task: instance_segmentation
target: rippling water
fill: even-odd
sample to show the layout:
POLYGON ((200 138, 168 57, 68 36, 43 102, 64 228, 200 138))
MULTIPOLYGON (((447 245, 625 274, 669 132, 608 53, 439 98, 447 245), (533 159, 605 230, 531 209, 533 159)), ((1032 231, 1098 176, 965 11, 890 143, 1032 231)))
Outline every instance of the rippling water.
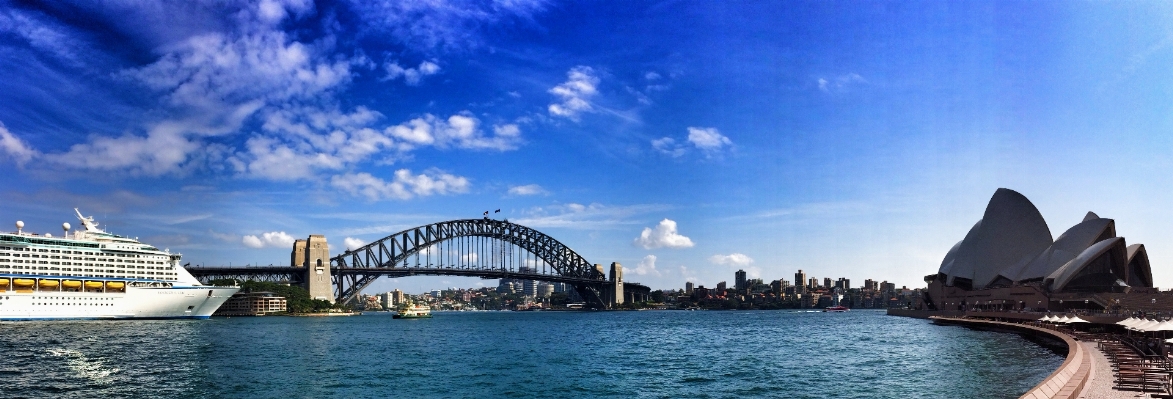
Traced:
POLYGON ((0 323, 0 369, 5 397, 155 397, 557 397, 733 398, 754 397, 1008 398, 1020 396, 1061 364, 1063 357, 1015 335, 933 325, 923 320, 887 316, 879 312, 811 313, 784 311, 717 312, 652 311, 648 312, 498 312, 436 313, 433 319, 395 320, 383 313, 351 317, 311 318, 273 317, 216 319, 204 321, 116 321, 0 323))

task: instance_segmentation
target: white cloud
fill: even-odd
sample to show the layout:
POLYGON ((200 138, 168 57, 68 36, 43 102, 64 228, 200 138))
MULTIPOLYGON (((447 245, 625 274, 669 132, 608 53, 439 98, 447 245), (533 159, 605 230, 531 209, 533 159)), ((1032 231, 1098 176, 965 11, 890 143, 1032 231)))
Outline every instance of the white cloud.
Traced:
POLYGON ((525 196, 546 194, 547 192, 540 185, 534 184, 528 184, 530 185, 514 186, 510 187, 508 191, 508 195, 521 196, 525 196))
POLYGON ((473 264, 477 263, 478 258, 478 254, 476 253, 469 253, 460 257, 462 262, 463 263, 469 264, 473 264))
POLYGON ((818 78, 817 83, 820 90, 827 93, 836 92, 841 92, 845 91, 853 85, 860 84, 866 84, 867 82, 863 77, 855 73, 849 73, 833 78, 829 80, 825 78, 818 78))
POLYGON ((384 70, 388 73, 383 80, 394 80, 403 77, 406 84, 410 86, 419 86, 423 77, 430 76, 438 73, 441 69, 438 64, 430 61, 422 61, 417 68, 405 68, 399 65, 397 61, 395 62, 389 62, 384 65, 384 70))
POLYGON ((724 136, 715 128, 688 127, 688 141, 694 145, 699 149, 706 151, 715 151, 719 150, 724 146, 733 144, 728 138, 724 136))
POLYGON ((389 182, 367 173, 354 173, 332 176, 330 184, 334 187, 356 196, 362 196, 372 201, 391 199, 406 200, 418 196, 442 195, 468 192, 469 182, 467 178, 453 175, 437 170, 429 170, 414 176, 408 168, 395 171, 393 180, 389 182))
POLYGON ((632 220, 631 216, 666 210, 667 206, 655 205, 609 206, 596 203, 586 205, 575 203, 569 203, 530 208, 522 212, 524 216, 510 220, 516 223, 535 228, 546 228, 553 227, 583 229, 598 229, 613 228, 620 226, 636 225, 638 221, 632 220))
POLYGON ((366 244, 362 240, 355 238, 350 237, 346 237, 343 241, 345 246, 349 250, 354 250, 366 244))
POLYGON ((709 257, 709 261, 714 264, 740 266, 748 265, 754 262, 754 260, 748 256, 740 253, 734 253, 727 255, 720 255, 720 254, 709 257))
POLYGON ((259 236, 253 235, 244 235, 241 242, 246 246, 253 248, 275 247, 278 248, 292 248, 295 239, 283 231, 278 232, 268 232, 264 233, 259 236))
POLYGON ((548 110, 551 115, 564 117, 578 122, 581 113, 594 111, 590 100, 597 94, 597 86, 600 81, 593 69, 587 66, 576 66, 568 71, 568 80, 548 91, 559 97, 561 102, 548 105, 548 110))
POLYGON ((639 263, 636 268, 628 270, 629 272, 638 275, 650 275, 659 276, 662 274, 656 268, 655 262, 656 264, 657 257, 653 255, 646 255, 639 263))
POLYGON ((36 151, 31 148, 22 140, 14 135, 7 129, 3 123, 0 123, 0 150, 4 153, 18 165, 23 165, 33 158, 39 155, 36 151))
POLYGON ((676 249, 692 247, 694 244, 691 239, 685 236, 681 235, 677 232, 677 223, 669 219, 663 219, 654 229, 646 226, 641 233, 639 238, 635 239, 634 243, 646 249, 663 248, 672 248, 676 249))
MULTIPOLYGON (((20 164, 36 159, 52 166, 154 176, 189 173, 200 170, 230 173, 240 177, 282 181, 306 180, 357 168, 366 161, 387 164, 411 157, 407 152, 425 146, 479 150, 513 151, 523 143, 517 123, 483 122, 467 110, 445 118, 428 115, 398 124, 381 122, 383 115, 363 106, 343 110, 340 94, 350 84, 356 70, 376 67, 363 53, 341 53, 335 29, 285 31, 289 21, 314 14, 314 3, 308 0, 264 0, 242 5, 230 5, 233 15, 214 24, 206 23, 202 29, 170 29, 168 38, 152 38, 158 52, 154 61, 113 74, 130 88, 144 87, 156 95, 157 107, 139 129, 118 133, 96 132, 87 139, 58 152, 40 153, 0 125, 0 153, 20 164), (246 128, 260 121, 259 132, 246 128)), ((436 27, 454 21, 495 22, 502 18, 524 17, 545 7, 542 3, 512 0, 485 5, 464 7, 447 4, 402 4, 395 6, 354 4, 359 9, 407 11, 388 17, 406 25, 436 27), (418 12, 422 16, 447 15, 424 23, 405 16, 418 12)), ((49 24, 0 10, 0 31, 13 31, 39 49, 66 59, 85 59, 91 56, 65 38, 69 33, 49 24)), ((435 58, 407 68, 393 62, 386 64, 387 76, 413 85, 443 70, 435 58)), ((193 7, 219 16, 225 13, 210 7, 193 7)))
POLYGON ((674 157, 678 157, 682 156, 686 153, 686 149, 684 147, 677 144, 675 139, 668 137, 663 137, 663 138, 652 140, 651 142, 654 149, 666 155, 674 157))
POLYGON ((444 119, 428 114, 386 129, 385 134, 401 141, 398 147, 402 150, 409 150, 419 146, 433 145, 440 148, 453 147, 477 150, 485 149, 503 151, 516 149, 521 143, 520 128, 516 124, 494 125, 492 136, 487 136, 481 128, 481 121, 466 110, 444 119))

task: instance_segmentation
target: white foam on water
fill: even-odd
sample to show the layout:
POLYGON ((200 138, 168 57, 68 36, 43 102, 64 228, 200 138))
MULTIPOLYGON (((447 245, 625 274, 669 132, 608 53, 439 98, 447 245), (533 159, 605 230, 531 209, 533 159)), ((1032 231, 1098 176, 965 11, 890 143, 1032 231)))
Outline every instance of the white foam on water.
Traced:
POLYGON ((103 384, 108 384, 112 382, 111 375, 120 371, 118 368, 107 367, 101 360, 90 359, 79 351, 72 349, 59 349, 55 348, 46 350, 55 357, 62 357, 66 359, 68 367, 80 376, 96 383, 103 384))

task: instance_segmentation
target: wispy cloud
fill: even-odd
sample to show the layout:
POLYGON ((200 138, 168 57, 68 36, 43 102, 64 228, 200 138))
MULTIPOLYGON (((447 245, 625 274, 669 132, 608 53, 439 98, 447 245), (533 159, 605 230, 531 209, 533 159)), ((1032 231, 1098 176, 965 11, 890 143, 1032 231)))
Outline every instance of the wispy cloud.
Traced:
POLYGON ((332 186, 352 195, 364 197, 372 201, 391 199, 400 200, 406 200, 418 196, 424 196, 466 193, 469 186, 469 180, 464 177, 454 175, 435 169, 429 170, 417 175, 413 174, 407 169, 400 169, 395 172, 391 181, 387 181, 367 173, 353 173, 334 176, 330 182, 332 186))
POLYGON ((686 144, 671 137, 663 137, 651 141, 652 148, 658 152, 676 158, 687 154, 690 150, 689 145, 700 151, 707 157, 712 157, 716 156, 733 145, 732 141, 727 137, 721 134, 717 128, 709 127, 687 127, 686 144))
POLYGON ((531 20, 534 14, 545 11, 547 0, 519 0, 480 2, 389 0, 378 1, 352 0, 349 7, 363 20, 366 29, 387 35, 392 39, 416 51, 431 53, 450 51, 462 51, 483 46, 483 35, 493 27, 505 23, 531 20))
POLYGON ((535 184, 528 184, 530 185, 513 186, 508 189, 508 194, 514 196, 528 196, 548 194, 546 193, 548 192, 539 185, 535 184))
POLYGON ((632 218, 635 216, 670 209, 664 205, 643 205, 611 206, 595 203, 587 205, 570 203, 568 204, 556 204, 548 206, 531 208, 522 212, 523 216, 512 221, 529 227, 542 228, 605 229, 634 225, 640 223, 632 218))
POLYGON ((568 80, 549 90, 549 92, 559 98, 560 102, 550 104, 547 109, 552 116, 564 117, 571 120, 578 121, 582 113, 590 112, 594 110, 591 99, 598 94, 597 87, 600 81, 594 70, 587 66, 576 66, 567 72, 568 80))
POLYGON ((383 80, 395 80, 402 77, 407 85, 412 86, 418 86, 424 77, 437 74, 441 69, 439 65, 430 61, 422 61, 417 68, 405 68, 399 65, 398 61, 390 61, 383 65, 387 74, 383 80))
POLYGON ((869 83, 862 76, 856 73, 850 73, 830 78, 821 77, 816 80, 819 90, 827 93, 847 91, 852 86, 869 83))
POLYGON ((10 159, 14 161, 17 165, 22 166, 39 154, 38 152, 29 147, 27 143, 15 136, 0 122, 0 150, 10 159))

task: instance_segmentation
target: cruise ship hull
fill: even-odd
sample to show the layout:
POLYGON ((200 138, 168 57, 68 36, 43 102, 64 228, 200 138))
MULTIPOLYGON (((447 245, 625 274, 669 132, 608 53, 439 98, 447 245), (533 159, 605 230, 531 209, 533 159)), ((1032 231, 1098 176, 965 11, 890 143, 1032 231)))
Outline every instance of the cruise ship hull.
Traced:
POLYGON ((0 292, 0 319, 5 321, 26 320, 109 319, 207 319, 226 301, 240 289, 235 287, 192 286, 188 287, 127 287, 124 292, 70 292, 48 291, 20 292, 12 291, 0 292))

